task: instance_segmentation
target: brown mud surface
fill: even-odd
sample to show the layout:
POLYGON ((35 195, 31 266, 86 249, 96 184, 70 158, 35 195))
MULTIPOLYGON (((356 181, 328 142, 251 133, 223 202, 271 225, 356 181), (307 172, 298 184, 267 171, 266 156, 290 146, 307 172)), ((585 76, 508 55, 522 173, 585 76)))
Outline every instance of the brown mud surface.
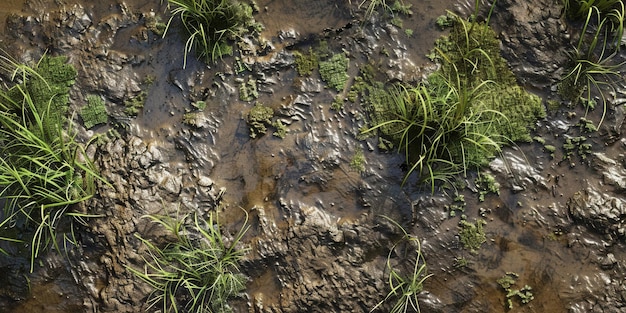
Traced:
MULTIPOLYGON (((618 85, 601 130, 587 135, 593 151, 585 158, 564 159, 561 147, 567 138, 581 135, 577 124, 584 111, 577 108, 561 108, 538 123, 536 134, 558 148, 552 157, 540 143, 525 143, 507 149, 484 170, 493 174, 501 186, 499 195, 488 194, 484 202, 478 202, 473 173, 467 177, 466 210, 450 216, 451 196, 417 187, 415 177, 401 188, 404 158, 399 154, 378 152, 375 139, 358 140, 359 128, 366 123, 366 111, 358 104, 346 102, 340 111, 329 109, 335 95, 317 76, 300 78, 295 70, 293 50, 306 51, 323 39, 334 52, 344 51, 350 58, 349 76, 354 80, 360 63, 378 63, 388 81, 415 82, 434 67, 425 56, 442 33, 434 23, 447 9, 467 17, 473 12, 473 2, 411 0, 413 14, 403 18, 403 28, 414 30, 411 37, 378 12, 367 21, 359 3, 341 0, 261 0, 254 18, 265 26, 260 40, 247 39, 239 54, 210 65, 192 59, 183 70, 184 42, 176 30, 162 38, 148 29, 146 21, 155 16, 166 22, 170 14, 160 0, 112 0, 2 1, 0 5, 1 32, 3 48, 23 62, 34 62, 44 53, 67 56, 80 73, 70 95, 72 110, 78 110, 89 93, 104 97, 110 117, 107 125, 85 130, 79 117, 74 120, 84 140, 115 128, 121 135, 89 151, 111 186, 102 186, 97 196, 82 205, 102 217, 90 219, 79 235, 81 244, 66 255, 49 252, 29 274, 27 257, 0 257, 0 312, 144 312, 150 288, 127 269, 142 267, 146 249, 136 235, 159 242, 168 236, 142 215, 219 211, 226 233, 233 235, 243 223, 245 209, 253 226, 242 241, 250 249, 240 269, 248 278, 246 293, 232 301, 234 312, 368 312, 388 294, 386 256, 401 232, 380 215, 391 217, 420 240, 430 276, 420 296, 421 312, 506 312, 506 293, 496 281, 508 272, 518 273, 517 286, 531 285, 534 299, 525 305, 515 299, 512 312, 626 312, 626 196, 625 140, 622 135, 624 116, 624 86, 618 85), (251 140, 244 116, 257 101, 272 107, 289 131, 283 140, 268 134, 251 140), (461 214, 470 222, 484 218, 487 241, 474 253, 464 249, 459 237, 461 214), (124 116, 124 101, 138 96, 145 92, 145 106, 136 118, 124 116), (260 96, 254 101, 241 101, 238 94, 241 83, 255 79, 260 96), (208 102, 192 127, 183 123, 184 115, 198 99, 208 102), (363 151, 366 161, 362 172, 349 166, 357 151, 363 151)), ((563 20, 560 1, 517 1, 498 0, 490 23, 502 42, 502 52, 522 85, 548 100, 557 98, 553 93, 579 29, 563 20)), ((586 118, 599 122, 602 111, 594 110, 586 118)), ((404 256, 397 252, 391 261, 400 264, 404 256)), ((390 311, 389 303, 376 311, 390 311)))

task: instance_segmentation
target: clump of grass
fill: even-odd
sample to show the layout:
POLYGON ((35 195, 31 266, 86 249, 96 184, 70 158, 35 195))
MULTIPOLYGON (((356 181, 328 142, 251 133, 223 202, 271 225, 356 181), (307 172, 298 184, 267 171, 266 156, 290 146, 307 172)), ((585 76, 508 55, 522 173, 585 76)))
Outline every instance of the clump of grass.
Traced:
POLYGON ((95 191, 95 180, 103 180, 98 174, 95 166, 88 157, 83 146, 75 140, 76 134, 66 120, 68 93, 76 72, 62 57, 53 58, 44 56, 34 68, 16 63, 7 57, 2 57, 3 69, 12 68, 11 78, 17 83, 8 90, 0 91, 0 198, 6 201, 0 225, 10 225, 19 230, 21 238, 30 241, 31 255, 31 271, 33 270, 34 262, 41 252, 51 246, 59 250, 57 238, 62 229, 70 229, 64 236, 63 242, 76 242, 73 236, 74 222, 83 222, 83 218, 90 217, 87 213, 74 210, 74 205, 92 197, 95 191))
POLYGON ((386 297, 369 311, 372 312, 379 308, 386 302, 391 301, 393 305, 389 313, 414 312, 420 312, 418 295, 422 292, 424 283, 433 274, 427 274, 427 266, 421 248, 420 240, 414 236, 409 234, 404 228, 395 221, 388 217, 382 216, 402 231, 402 236, 399 241, 394 244, 387 257, 386 267, 389 272, 388 282, 390 290, 386 297), (392 263, 392 255, 397 254, 405 265, 404 269, 411 269, 408 273, 396 267, 392 263))
POLYGON ((614 10, 620 9, 623 5, 623 0, 563 0, 565 10, 564 11, 567 17, 573 20, 577 20, 586 18, 590 11, 595 10, 602 13, 608 14, 614 10))
MULTIPOLYGON (((607 89, 611 92, 615 92, 615 82, 624 80, 619 71, 624 62, 616 62, 615 58, 622 40, 624 15, 624 5, 620 2, 619 9, 613 9, 604 15, 599 7, 593 6, 588 9, 582 31, 577 45, 571 54, 570 69, 559 84, 559 94, 566 100, 570 101, 574 104, 585 103, 590 104, 595 103, 594 94, 598 94, 602 100, 603 112, 598 127, 602 124, 607 111, 607 89), (587 35, 587 30, 592 28, 596 30, 592 33, 587 35), (599 25, 593 25, 596 20, 599 25)), ((594 106, 586 106, 586 111, 594 106)))
POLYGON ((217 213, 210 213, 206 221, 199 218, 197 214, 174 218, 169 216, 158 216, 152 215, 146 216, 162 226, 174 236, 175 240, 164 247, 159 247, 144 238, 138 237, 148 248, 149 256, 143 269, 128 268, 132 273, 149 284, 154 290, 148 301, 150 307, 161 306, 163 312, 191 312, 195 313, 216 312, 229 312, 228 299, 239 294, 245 287, 245 277, 238 273, 238 266, 241 259, 248 250, 237 248, 240 241, 249 228, 246 220, 231 242, 227 243, 224 239, 221 230, 217 213))
POLYGON ((183 67, 187 65, 187 54, 193 50, 199 58, 208 62, 213 62, 225 55, 232 54, 232 46, 229 42, 240 36, 249 29, 259 31, 260 25, 255 23, 252 15, 253 10, 250 5, 232 0, 168 0, 169 4, 173 6, 172 15, 166 27, 166 32, 175 16, 179 16, 185 32, 188 37, 185 46, 185 55, 183 67))
POLYGON ((370 118, 374 126, 366 131, 378 130, 382 136, 389 138, 406 156, 409 170, 402 183, 415 171, 422 181, 429 182, 433 191, 436 181, 449 182, 454 175, 461 174, 465 175, 468 170, 478 169, 500 152, 502 146, 515 141, 531 141, 530 131, 534 128, 536 120, 546 115, 539 97, 530 94, 517 85, 515 78, 500 54, 499 43, 494 33, 485 23, 469 22, 456 17, 450 35, 439 40, 432 56, 442 66, 425 80, 415 86, 395 85, 386 89, 382 84, 368 89, 366 100, 370 108, 370 118))

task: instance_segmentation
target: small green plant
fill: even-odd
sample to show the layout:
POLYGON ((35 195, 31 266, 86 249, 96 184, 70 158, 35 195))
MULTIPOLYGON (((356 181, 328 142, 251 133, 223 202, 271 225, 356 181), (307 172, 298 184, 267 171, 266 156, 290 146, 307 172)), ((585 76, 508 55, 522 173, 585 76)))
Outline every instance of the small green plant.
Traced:
POLYGON ((393 17, 396 13, 406 15, 412 15, 413 13, 411 10, 411 4, 404 4, 404 2, 400 0, 394 0, 394 2, 390 4, 387 0, 363 0, 359 5, 359 9, 363 8, 367 2, 367 7, 365 13, 365 19, 368 20, 372 17, 374 12, 379 8, 383 8, 383 11, 393 17))
POLYGON ((135 96, 124 101, 124 107, 125 105, 124 113, 129 116, 131 117, 135 117, 139 114, 140 110, 144 107, 147 96, 147 92, 143 89, 139 94, 135 96))
POLYGON ((274 116, 274 112, 272 108, 264 105, 260 103, 258 103, 248 112, 246 120, 249 126, 250 133, 250 137, 254 139, 266 133, 267 131, 267 126, 270 126, 272 123, 272 119, 274 116))
POLYGON ((105 104, 101 97, 94 95, 87 95, 87 103, 81 110, 80 116, 83 120, 83 123, 86 129, 90 129, 97 125, 102 124, 106 124, 108 120, 108 116, 105 104))
POLYGON ((273 123, 272 121, 272 126, 277 130, 272 134, 276 137, 283 139, 285 138, 288 131, 287 127, 280 119, 276 119, 273 123))
POLYGON ((185 54, 183 68, 186 67, 188 53, 194 50, 200 59, 213 62, 225 55, 232 54, 232 45, 228 42, 240 36, 248 29, 256 31, 261 28, 254 20, 252 16, 253 10, 250 5, 232 0, 168 0, 169 5, 173 5, 172 16, 168 22, 165 33, 169 28, 174 17, 179 16, 188 38, 185 44, 185 54))
POLYGON ((422 253, 421 246, 419 239, 414 236, 409 234, 403 227, 389 217, 382 216, 401 230, 403 234, 399 241, 395 243, 388 254, 386 263, 389 274, 388 282, 390 290, 386 297, 375 306, 370 312, 372 312, 388 301, 394 301, 390 313, 397 313, 413 311, 420 312, 418 295, 422 292, 424 283, 433 274, 427 274, 427 269, 424 257, 422 253), (392 257, 395 253, 399 253, 400 257, 406 263, 405 268, 411 270, 407 273, 392 264, 392 257))
POLYGON ((465 212, 465 209, 467 204, 465 200, 465 198, 463 194, 459 194, 457 193, 453 199, 453 202, 449 205, 444 206, 449 213, 449 217, 454 217, 458 214, 456 213, 461 213, 465 212))
POLYGON ((364 172, 365 170, 366 159, 362 148, 358 147, 360 148, 357 148, 353 156, 350 161, 350 167, 354 170, 360 173, 364 172))
POLYGON ((471 223, 465 220, 461 220, 459 223, 459 237, 461 242, 465 249, 469 249, 471 253, 477 253, 478 250, 486 240, 486 237, 483 226, 487 224, 483 219, 478 219, 475 223, 471 223))
POLYGON ((131 272, 154 288, 154 292, 150 296, 148 301, 150 308, 160 305, 163 313, 176 312, 190 312, 194 313, 217 312, 231 312, 230 308, 227 303, 228 299, 239 294, 245 287, 246 278, 238 272, 239 262, 248 250, 238 248, 239 243, 249 228, 247 221, 247 215, 244 223, 230 243, 226 242, 223 237, 217 213, 210 213, 207 220, 201 220, 197 214, 178 217, 152 215, 146 216, 154 222, 162 226, 177 239, 161 248, 146 239, 138 237, 148 249, 149 253, 148 259, 143 258, 146 264, 143 269, 128 268, 131 272))
POLYGON ((585 160, 590 152, 591 152, 592 144, 586 142, 587 138, 584 136, 578 136, 576 137, 570 137, 566 138, 565 142, 563 145, 563 150, 564 152, 563 159, 571 160, 574 153, 578 154, 581 159, 585 160))
POLYGON ((518 274, 513 272, 508 272, 503 276, 496 281, 506 292, 507 309, 513 309, 513 299, 517 297, 522 304, 526 304, 534 299, 532 292, 532 288, 528 285, 526 285, 520 289, 515 289, 511 288, 517 283, 518 274))
POLYGON ((256 103, 254 107, 249 111, 246 117, 246 121, 249 127, 250 133, 250 137, 254 139, 263 135, 267 132, 267 127, 273 127, 276 129, 273 133, 274 136, 283 139, 285 138, 288 131, 287 127, 280 119, 276 119, 274 115, 274 110, 270 107, 266 106, 261 103, 256 103))
POLYGON ((238 82, 240 83, 239 90, 239 96, 240 100, 248 102, 257 99, 259 95, 258 92, 256 81, 257 80, 250 76, 246 82, 242 79, 238 82))
POLYGON ((500 184, 499 184, 494 176, 488 173, 479 172, 475 180, 476 188, 477 186, 479 196, 478 199, 481 203, 485 200, 485 196, 489 193, 496 194, 494 195, 499 195, 500 188, 500 184))
POLYGON ((204 111, 206 109, 207 105, 208 104, 204 101, 200 100, 195 102, 194 103, 193 101, 192 106, 199 111, 204 111))

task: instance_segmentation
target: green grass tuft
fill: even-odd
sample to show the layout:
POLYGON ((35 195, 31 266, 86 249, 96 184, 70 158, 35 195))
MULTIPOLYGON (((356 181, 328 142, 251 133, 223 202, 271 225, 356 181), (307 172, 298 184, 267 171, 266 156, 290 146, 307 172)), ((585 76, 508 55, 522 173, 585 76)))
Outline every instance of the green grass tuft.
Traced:
POLYGON ((452 176, 480 168, 501 151, 501 147, 515 141, 531 141, 530 131, 534 129, 536 120, 545 117, 545 111, 540 98, 527 92, 518 85, 506 62, 500 55, 499 42, 493 32, 486 23, 469 22, 456 17, 450 35, 437 41, 432 58, 441 64, 440 68, 426 79, 414 86, 400 85, 387 86, 375 82, 365 88, 364 96, 372 126, 367 132, 376 130, 404 152, 410 167, 404 182, 412 172, 416 172, 422 181, 429 182, 433 191, 436 181, 450 182, 452 176))
POLYGON ((172 7, 172 16, 167 24, 166 33, 171 25, 172 21, 177 15, 180 19, 184 30, 188 38, 185 45, 185 55, 183 67, 187 65, 187 54, 193 50, 199 58, 207 62, 214 62, 226 55, 231 55, 233 51, 231 42, 248 31, 257 31, 261 29, 260 25, 255 23, 252 15, 253 10, 250 5, 233 0, 167 0, 172 7))
POLYGON ((230 243, 224 241, 217 213, 210 213, 206 221, 199 219, 197 215, 173 218, 169 216, 159 216, 151 215, 147 217, 164 227, 176 240, 169 243, 164 247, 159 247, 144 238, 138 237, 148 248, 149 256, 143 269, 128 268, 132 273, 149 284, 154 290, 148 301, 150 307, 161 306, 163 312, 186 312, 195 313, 218 312, 231 312, 227 302, 229 298, 237 295, 245 289, 246 278, 238 272, 238 265, 247 250, 238 248, 238 244, 249 228, 247 220, 230 243))
POLYGON ((90 217, 89 213, 76 211, 74 205, 92 197, 95 191, 96 180, 104 181, 98 174, 95 166, 88 157, 83 146, 74 139, 76 135, 66 117, 69 96, 68 92, 76 73, 72 66, 65 63, 66 58, 60 57, 52 58, 44 56, 35 68, 13 62, 7 57, 2 57, 3 66, 10 65, 13 69, 13 79, 18 83, 8 90, 0 91, 0 198, 6 201, 0 225, 11 225, 10 229, 0 228, 0 231, 19 232, 22 240, 30 241, 31 257, 31 272, 37 258, 43 250, 53 246, 60 252, 59 241, 76 243, 74 236, 74 223, 79 222, 84 223, 83 218, 90 217), (63 240, 57 237, 63 233, 63 240))

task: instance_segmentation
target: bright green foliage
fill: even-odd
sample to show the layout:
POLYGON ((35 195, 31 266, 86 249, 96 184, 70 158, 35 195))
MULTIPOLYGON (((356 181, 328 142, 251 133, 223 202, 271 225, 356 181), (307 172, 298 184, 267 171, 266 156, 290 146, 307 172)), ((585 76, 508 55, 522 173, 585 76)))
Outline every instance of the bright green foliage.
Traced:
MULTIPOLYGON (((168 0, 169 4, 174 6, 172 10, 172 16, 168 23, 168 29, 174 16, 179 16, 182 22, 183 27, 188 36, 185 46, 186 53, 194 50, 200 59, 213 62, 225 55, 232 54, 232 45, 228 43, 248 31, 258 31, 262 28, 255 23, 252 15, 253 10, 250 5, 232 0, 168 0)), ((186 54, 183 67, 186 66, 187 58, 186 54)))
POLYGON ((154 289, 148 300, 150 307, 161 306, 163 313, 176 312, 205 313, 212 312, 228 312, 232 311, 227 301, 245 289, 246 278, 237 271, 241 259, 245 254, 247 250, 238 248, 238 244, 249 228, 247 220, 229 244, 224 241, 217 213, 209 213, 208 220, 202 220, 196 214, 192 218, 187 215, 180 218, 175 218, 168 216, 148 216, 151 220, 167 229, 176 240, 161 248, 146 239, 138 237, 147 246, 150 256, 143 269, 128 268, 133 273, 146 282, 154 289))
POLYGON ((83 120, 84 125, 87 130, 99 124, 104 124, 108 122, 108 117, 106 107, 104 102, 100 96, 94 95, 87 95, 87 103, 81 110, 80 114, 83 120))
POLYGON ((504 276, 497 280, 497 283, 507 292, 506 296, 508 309, 513 309, 513 299, 517 297, 522 304, 526 304, 534 299, 532 292, 532 288, 528 285, 526 285, 520 289, 513 289, 513 287, 517 282, 518 274, 513 272, 507 272, 504 276))
POLYGON ((459 238, 465 249, 469 250, 473 253, 477 253, 478 250, 486 240, 486 236, 483 227, 486 223, 483 219, 478 219, 475 223, 471 223, 465 220, 461 220, 459 224, 460 229, 459 232, 459 238))
MULTIPOLYGON (((18 231, 22 239, 30 241, 32 272, 35 260, 44 249, 54 245, 59 252, 58 240, 65 242, 76 242, 72 235, 73 223, 90 215, 73 210, 73 205, 90 198, 95 193, 95 180, 103 180, 98 175, 95 167, 86 154, 83 146, 75 141, 75 132, 71 129, 64 129, 65 124, 72 126, 66 119, 68 92, 75 76, 74 68, 65 63, 65 58, 52 58, 44 57, 35 69, 20 64, 12 63, 16 79, 19 83, 7 91, 0 91, 0 198, 7 200, 0 224, 6 226, 11 225, 13 232, 18 231), (56 238, 60 228, 68 229, 65 239, 56 238)), ((0 233, 8 230, 0 227, 0 233)))
POLYGON ((326 82, 328 86, 338 91, 343 91, 345 85, 349 77, 347 72, 349 65, 349 59, 342 53, 333 55, 329 60, 319 62, 319 69, 322 80, 326 82))

